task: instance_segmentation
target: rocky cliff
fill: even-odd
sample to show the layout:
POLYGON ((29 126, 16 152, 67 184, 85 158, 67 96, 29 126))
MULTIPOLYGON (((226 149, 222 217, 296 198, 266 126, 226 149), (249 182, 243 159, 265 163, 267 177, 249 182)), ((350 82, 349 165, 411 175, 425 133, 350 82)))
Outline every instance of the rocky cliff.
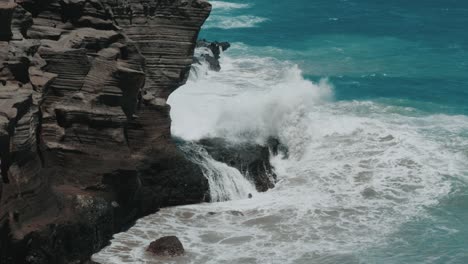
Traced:
POLYGON ((186 160, 170 139, 170 106, 166 104, 167 97, 187 80, 198 33, 212 7, 203 0, 26 0, 0 0, 0 144, 1 166, 0 195, 0 263, 85 263, 91 254, 103 247, 111 236, 139 217, 156 211, 158 207, 201 202, 208 188, 206 180, 197 166, 186 160))

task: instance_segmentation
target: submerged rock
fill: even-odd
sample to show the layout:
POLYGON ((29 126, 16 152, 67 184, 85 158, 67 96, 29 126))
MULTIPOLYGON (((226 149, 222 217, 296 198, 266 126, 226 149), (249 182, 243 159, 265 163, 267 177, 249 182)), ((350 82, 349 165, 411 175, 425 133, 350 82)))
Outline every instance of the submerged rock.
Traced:
POLYGON ((182 244, 179 239, 175 236, 166 236, 168 237, 163 237, 151 243, 147 249, 147 251, 157 256, 162 256, 164 257, 171 256, 171 257, 183 255, 185 252, 185 250, 182 244))
POLYGON ((215 160, 228 164, 229 166, 237 168, 240 172, 247 176, 255 185, 258 191, 263 192, 275 187, 276 175, 270 162, 270 153, 269 146, 264 146, 252 143, 233 143, 221 138, 207 138, 199 141, 198 144, 202 145, 206 150, 215 160))
POLYGON ((229 211, 227 213, 234 216, 245 216, 242 212, 233 210, 229 211))
POLYGON ((376 197, 378 196, 378 192, 374 190, 375 189, 369 187, 369 188, 364 189, 361 193, 363 197, 367 199, 371 199, 376 197))

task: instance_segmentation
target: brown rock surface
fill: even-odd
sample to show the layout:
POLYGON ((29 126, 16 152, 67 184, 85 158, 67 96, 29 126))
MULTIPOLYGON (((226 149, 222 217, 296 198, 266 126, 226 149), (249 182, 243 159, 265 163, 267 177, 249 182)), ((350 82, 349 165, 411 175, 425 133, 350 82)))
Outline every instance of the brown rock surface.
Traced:
POLYGON ((187 80, 199 30, 211 10, 211 6, 202 0, 182 0, 168 1, 156 7, 149 1, 81 0, 17 0, 15 4, 7 0, 0 0, 0 145, 1 167, 0 194, 0 263, 85 263, 90 255, 106 245, 113 234, 139 217, 157 211, 159 207, 202 202, 208 188, 206 180, 197 166, 186 160, 171 141, 169 106, 166 102, 169 95, 187 80))

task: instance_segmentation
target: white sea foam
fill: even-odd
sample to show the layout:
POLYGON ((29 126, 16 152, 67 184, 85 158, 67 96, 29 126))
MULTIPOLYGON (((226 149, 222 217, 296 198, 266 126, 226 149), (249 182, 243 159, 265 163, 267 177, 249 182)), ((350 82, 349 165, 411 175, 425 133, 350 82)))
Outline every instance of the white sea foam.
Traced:
POLYGON ((212 204, 204 204, 162 209, 160 213, 140 219, 128 232, 117 234, 111 245, 94 256, 93 260, 103 263, 305 263, 360 263, 353 254, 372 245, 384 243, 386 236, 397 230, 404 223, 416 217, 425 217, 427 207, 434 205, 452 190, 452 178, 466 180, 468 168, 467 138, 468 132, 468 118, 464 116, 433 115, 405 115, 416 111, 367 101, 352 101, 334 102, 331 84, 324 80, 319 83, 313 83, 303 78, 297 66, 270 58, 238 55, 234 57, 223 56, 220 73, 205 71, 206 67, 199 67, 187 84, 172 95, 169 101, 172 106, 173 133, 186 139, 196 139, 206 136, 223 136, 233 141, 246 140, 261 142, 269 136, 277 136, 289 149, 288 159, 278 155, 272 159, 279 181, 276 188, 265 193, 255 194, 253 198, 212 204), (178 235, 188 252, 185 256, 168 260, 156 259, 147 255, 145 248, 150 241, 165 235, 178 235))
POLYGON ((264 22, 268 20, 268 19, 261 17, 251 15, 229 16, 215 15, 211 15, 208 19, 203 27, 204 29, 213 28, 229 29, 238 28, 250 28, 255 27, 259 24, 264 22))
POLYGON ((217 11, 227 11, 237 9, 242 9, 251 7, 251 5, 250 4, 242 3, 236 3, 221 1, 210 1, 211 4, 214 10, 215 9, 217 11))
POLYGON ((218 162, 211 157, 204 148, 194 143, 187 143, 179 147, 185 153, 188 158, 201 167, 205 176, 208 179, 211 202, 217 202, 244 199, 253 194, 254 195, 257 193, 254 184, 249 181, 235 168, 231 167, 224 163, 218 162))
POLYGON ((251 4, 241 3, 236 3, 221 1, 210 1, 213 7, 213 12, 207 20, 203 27, 204 29, 213 28, 229 29, 238 28, 250 28, 258 26, 258 24, 262 23, 268 20, 268 19, 261 17, 250 15, 244 13, 241 15, 233 15, 231 11, 234 11, 240 9, 245 9, 251 7, 251 4))
POLYGON ((332 88, 325 79, 316 85, 304 79, 299 68, 295 65, 270 58, 263 58, 254 56, 234 58, 224 56, 221 60, 222 70, 218 73, 208 71, 206 64, 196 67, 188 82, 187 89, 183 88, 184 92, 177 92, 170 98, 170 102, 173 107, 171 114, 175 121, 172 127, 173 134, 187 139, 194 140, 209 136, 217 136, 228 137, 232 140, 252 140, 262 143, 267 136, 278 134, 282 128, 277 126, 284 119, 289 119, 288 114, 299 106, 303 108, 329 101, 333 97, 332 88), (185 105, 191 105, 191 112, 186 111, 185 105))

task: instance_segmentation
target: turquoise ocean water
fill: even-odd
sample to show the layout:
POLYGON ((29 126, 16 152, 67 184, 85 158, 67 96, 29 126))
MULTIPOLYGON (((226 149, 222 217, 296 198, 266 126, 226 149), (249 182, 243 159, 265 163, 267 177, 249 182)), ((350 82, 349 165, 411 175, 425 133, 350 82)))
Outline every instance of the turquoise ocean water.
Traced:
POLYGON ((297 0, 283 1, 253 0, 250 1, 230 1, 240 4, 250 5, 248 8, 233 8, 217 13, 216 8, 201 36, 208 39, 216 39, 242 43, 259 48, 256 53, 294 62, 298 64, 306 77, 313 80, 327 76, 335 86, 336 100, 366 99, 379 100, 391 104, 414 107, 430 113, 468 114, 468 2, 461 0, 417 0, 413 1, 353 0, 297 0), (233 21, 226 21, 227 16, 233 16, 233 21))
MULTIPOLYGON (((260 0, 238 1, 232 0, 230 5, 224 2, 214 2, 215 10, 200 36, 207 39, 242 43, 249 46, 249 52, 258 56, 266 56, 288 61, 298 65, 305 77, 314 81, 327 77, 334 88, 334 101, 370 101, 397 107, 394 111, 405 116, 435 116, 439 114, 451 116, 468 115, 468 1, 460 0, 391 0, 273 0, 260 0)), ((459 178, 446 176, 451 183, 451 191, 436 204, 426 208, 429 213, 428 217, 412 219, 389 236, 384 246, 377 245, 355 253, 352 258, 362 263, 453 263, 459 264, 468 263, 468 187, 466 183, 467 170, 459 178)), ((457 137, 468 138, 468 127, 464 128, 446 137, 453 137, 454 147, 467 154, 466 145, 455 143, 457 137)), ((246 52, 233 50, 232 54, 246 52)), ((340 263, 335 259, 330 262, 340 263)))

